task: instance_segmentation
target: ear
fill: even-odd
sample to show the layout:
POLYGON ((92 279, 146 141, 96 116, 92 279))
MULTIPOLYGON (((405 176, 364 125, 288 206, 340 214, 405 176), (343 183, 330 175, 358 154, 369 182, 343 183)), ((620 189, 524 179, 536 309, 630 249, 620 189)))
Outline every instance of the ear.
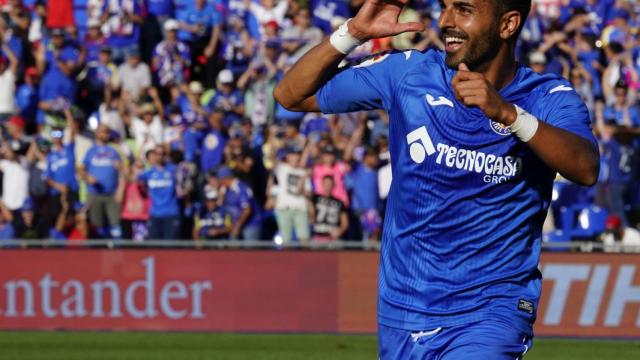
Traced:
POLYGON ((500 26, 500 34, 501 38, 507 40, 512 38, 516 33, 520 27, 522 19, 520 12, 516 11, 508 11, 502 16, 500 26))

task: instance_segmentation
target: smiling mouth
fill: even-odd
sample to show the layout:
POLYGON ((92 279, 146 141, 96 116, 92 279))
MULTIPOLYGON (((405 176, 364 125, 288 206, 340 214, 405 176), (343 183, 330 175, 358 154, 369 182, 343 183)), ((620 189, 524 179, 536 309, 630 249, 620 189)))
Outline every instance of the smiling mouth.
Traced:
POLYGON ((450 53, 455 52, 461 48, 463 46, 466 41, 466 39, 460 37, 450 36, 445 36, 444 38, 445 48, 446 52, 450 53))

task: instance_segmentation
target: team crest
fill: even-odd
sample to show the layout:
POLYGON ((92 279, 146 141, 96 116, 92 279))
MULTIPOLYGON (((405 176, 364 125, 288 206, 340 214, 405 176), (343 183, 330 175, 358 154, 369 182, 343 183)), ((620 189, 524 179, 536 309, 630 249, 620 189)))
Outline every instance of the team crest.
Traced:
POLYGON ((510 135, 511 133, 510 129, 504 125, 500 123, 490 120, 490 126, 493 131, 499 135, 506 136, 510 135))
POLYGON ((383 61, 392 53, 390 51, 386 51, 384 52, 379 53, 369 56, 365 57, 357 62, 355 66, 352 67, 355 68, 367 67, 383 61))
POLYGON ((214 149, 218 147, 219 143, 217 136, 210 134, 205 139, 205 145, 207 149, 214 149))

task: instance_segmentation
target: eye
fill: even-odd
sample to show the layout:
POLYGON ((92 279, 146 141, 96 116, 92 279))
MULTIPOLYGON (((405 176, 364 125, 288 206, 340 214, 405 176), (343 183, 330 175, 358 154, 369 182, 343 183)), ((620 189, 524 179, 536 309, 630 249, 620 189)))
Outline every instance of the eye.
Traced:
POLYGON ((458 12, 462 14, 467 15, 472 13, 472 8, 467 6, 462 5, 457 7, 458 12))

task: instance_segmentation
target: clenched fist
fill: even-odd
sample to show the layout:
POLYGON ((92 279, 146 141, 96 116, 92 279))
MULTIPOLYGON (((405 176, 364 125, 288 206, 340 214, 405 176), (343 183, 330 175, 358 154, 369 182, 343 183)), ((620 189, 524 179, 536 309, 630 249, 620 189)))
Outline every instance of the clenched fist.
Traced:
POLYGON ((475 106, 482 110, 487 117, 506 126, 510 125, 517 119, 517 113, 514 106, 503 99, 499 93, 483 74, 470 71, 466 64, 462 63, 458 67, 458 72, 452 81, 452 86, 457 99, 465 105, 470 107, 475 106))

